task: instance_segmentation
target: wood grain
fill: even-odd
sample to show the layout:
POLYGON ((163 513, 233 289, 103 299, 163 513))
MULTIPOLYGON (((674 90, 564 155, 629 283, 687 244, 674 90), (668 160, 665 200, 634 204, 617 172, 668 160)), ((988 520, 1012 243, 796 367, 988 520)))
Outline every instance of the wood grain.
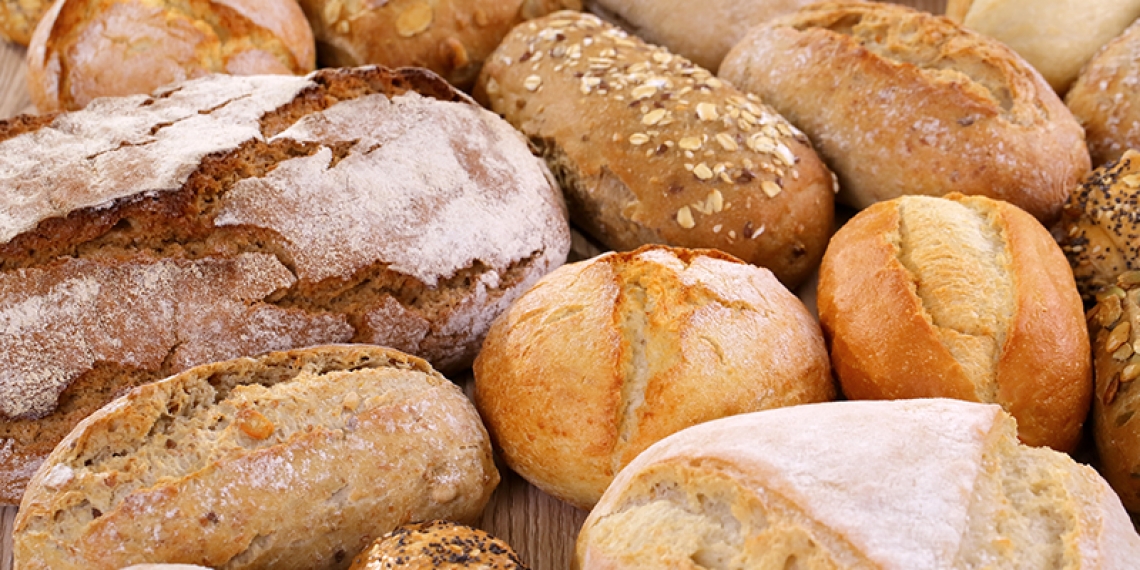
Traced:
MULTIPOLYGON (((480 526, 514 546, 534 570, 562 570, 570 567, 577 531, 588 513, 563 503, 538 490, 502 466, 503 480, 483 515, 480 526)), ((0 119, 33 110, 25 85, 24 48, 0 42, 0 119)), ((16 507, 0 507, 0 570, 12 570, 11 537, 16 507)), ((945 8, 946 0, 910 0, 897 2, 940 14, 945 8)), ((810 301, 814 300, 811 293, 805 291, 800 294, 810 301)))

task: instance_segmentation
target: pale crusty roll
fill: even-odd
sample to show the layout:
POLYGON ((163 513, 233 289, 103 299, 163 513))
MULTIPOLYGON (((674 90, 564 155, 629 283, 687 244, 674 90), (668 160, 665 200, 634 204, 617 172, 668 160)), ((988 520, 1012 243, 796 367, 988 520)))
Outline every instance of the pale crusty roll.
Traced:
POLYGON ((833 399, 835 391, 820 330, 801 302, 777 282, 769 271, 749 265, 717 251, 648 246, 633 252, 612 253, 557 269, 528 291, 493 326, 474 365, 476 404, 507 465, 539 488, 581 508, 590 508, 623 466, 655 441, 691 425, 721 417, 763 409, 833 399))
POLYGON ((444 521, 431 521, 402 526, 379 538, 357 556, 349 570, 460 570, 466 568, 486 570, 529 570, 509 545, 481 530, 452 522, 444 521))
POLYGON ((1076 82, 1066 95, 1066 104, 1085 129, 1093 164, 1100 165, 1121 157, 1129 148, 1140 148, 1140 89, 1136 89, 1140 81, 1140 23, 1134 23, 1122 34, 1103 47, 1087 64, 1076 82))
POLYGON ((833 238, 821 267, 817 301, 820 319, 830 343, 832 363, 845 395, 852 399, 893 399, 945 397, 999 404, 1018 420, 1020 438, 1027 444, 1069 451, 1076 447, 1089 407, 1092 388, 1089 342, 1081 300, 1065 257, 1046 229, 1025 212, 1009 204, 985 198, 952 194, 946 198, 905 197, 875 205, 852 218, 833 238))
POLYGON ((1021 57, 997 41, 962 28, 946 19, 894 4, 862 2, 824 2, 752 29, 723 61, 719 75, 744 90, 755 93, 808 135, 840 180, 840 199, 857 208, 903 195, 941 196, 951 192, 987 196, 1015 203, 1048 225, 1056 222, 1068 194, 1091 167, 1082 129, 1049 85, 1021 57))
POLYGON ((906 569, 1051 568, 1118 570, 1134 568, 1140 553, 1140 539, 1115 494, 1093 469, 1051 450, 1018 445, 1014 420, 995 406, 940 399, 890 402, 841 402, 791 407, 726 418, 687 429, 654 445, 624 469, 586 520, 578 539, 575 569, 744 568, 759 570, 816 569, 906 569))
POLYGON ((134 390, 86 419, 57 447, 28 486, 14 526, 14 564, 21 569, 117 569, 133 563, 160 562, 193 563, 215 568, 342 569, 374 538, 410 521, 440 518, 471 521, 478 517, 498 482, 488 437, 471 403, 457 387, 422 360, 385 348, 347 345, 318 347, 206 365, 134 390))

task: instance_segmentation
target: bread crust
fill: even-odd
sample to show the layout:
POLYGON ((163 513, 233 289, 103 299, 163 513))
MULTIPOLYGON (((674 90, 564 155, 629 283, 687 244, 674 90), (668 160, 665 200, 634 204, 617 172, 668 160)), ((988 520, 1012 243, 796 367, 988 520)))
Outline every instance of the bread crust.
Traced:
POLYGON ((430 521, 402 526, 379 538, 357 556, 349 570, 389 570, 393 569, 416 570, 459 570, 465 568, 477 568, 481 570, 529 570, 509 545, 481 530, 448 521, 430 521))
POLYGON ((44 0, 0 0, 0 40, 8 40, 24 46, 28 45, 34 29, 44 13, 49 9, 51 2, 44 0))
MULTIPOLYGON (((903 198, 877 204, 856 215, 835 235, 821 265, 817 304, 822 326, 830 346, 832 363, 845 395, 853 399, 892 399, 943 397, 999 404, 1018 420, 1020 438, 1026 443, 1070 452, 1078 443, 1091 398, 1091 364, 1081 302, 1062 253, 1044 227, 1018 208, 999 201, 952 194, 945 199, 968 206, 994 227, 1002 242, 997 253, 1008 281, 992 285, 1007 293, 1013 304, 996 308, 996 331, 954 331, 952 324, 935 321, 928 307, 932 303, 947 302, 943 291, 933 291, 931 300, 921 297, 915 286, 922 283, 900 259, 906 244, 900 245, 900 209, 907 200, 930 200, 926 198, 903 198), (947 336, 996 339, 993 362, 972 374, 948 343, 947 336)), ((976 278, 967 266, 943 269, 947 278, 976 278)), ((941 250, 948 252, 958 247, 948 235, 941 250)), ((980 309, 964 305, 951 310, 966 314, 980 309)))
POLYGON ((903 195, 941 196, 951 192, 987 196, 1016 204, 1049 226, 1056 222, 1068 193, 1090 167, 1083 131, 1054 92, 1024 60, 998 42, 962 28, 943 18, 889 3, 824 2, 754 28, 724 59, 719 76, 757 95, 807 133, 840 181, 840 200, 858 208, 903 195))
POLYGON ((1108 43, 1088 61, 1077 80, 1066 95, 1066 104, 1085 130, 1093 165, 1099 166, 1118 159, 1128 150, 1140 148, 1140 95, 1134 87, 1140 76, 1140 25, 1133 23, 1120 35, 1108 43))

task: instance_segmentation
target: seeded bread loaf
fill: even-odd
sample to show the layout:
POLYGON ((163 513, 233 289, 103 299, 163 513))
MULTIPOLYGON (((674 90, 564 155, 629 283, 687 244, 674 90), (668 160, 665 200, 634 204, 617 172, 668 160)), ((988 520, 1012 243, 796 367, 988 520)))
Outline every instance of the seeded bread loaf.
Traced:
POLYGON ((1066 104, 1085 129, 1093 164, 1100 165, 1117 159, 1130 149, 1140 149, 1140 91, 1136 88, 1140 81, 1140 22, 1133 24, 1119 36, 1104 46, 1084 67, 1078 79, 1066 96, 1066 104))
POLYGON ((788 16, 754 27, 722 62, 720 77, 759 96, 808 135, 840 180, 840 199, 857 208, 904 195, 942 196, 951 192, 987 196, 1016 204, 1049 226, 1056 222, 1069 193, 1091 166, 1082 130, 1051 87, 1021 57, 997 41, 962 28, 947 19, 886 2, 821 2, 788 16))
POLYGON ((133 563, 187 563, 222 569, 343 569, 374 538, 410 521, 440 518, 468 521, 477 519, 498 481, 488 437, 471 403, 458 388, 423 361, 387 348, 348 345, 317 347, 205 365, 133 390, 83 421, 60 444, 32 479, 17 516, 13 538, 14 564, 23 570, 118 569, 133 563))
POLYGON ((574 569, 745 568, 758 570, 817 569, 973 569, 988 568, 1121 570, 1134 568, 1140 553, 1140 540, 1118 498, 1093 469, 1051 450, 1017 444, 1015 421, 995 406, 940 399, 887 402, 841 402, 791 407, 726 418, 687 429, 654 445, 623 470, 582 526, 574 569))
POLYGON ((466 568, 476 568, 482 570, 528 570, 508 544, 481 530, 448 521, 432 521, 403 526, 380 538, 358 555, 350 570, 458 570, 466 568))
POLYGON ((348 341, 381 344, 424 357, 446 373, 468 367, 492 319, 541 276, 564 261, 570 243, 564 207, 546 168, 511 127, 424 70, 325 70, 309 76, 214 77, 187 83, 152 96, 96 100, 86 111, 0 122, 0 324, 0 499, 14 503, 35 466, 79 420, 130 387, 167 376, 194 365, 272 350, 348 341))
POLYGON ((476 93, 539 146, 563 187, 574 223, 610 249, 631 250, 650 242, 697 248, 715 248, 772 270, 785 285, 793 289, 815 269, 830 234, 833 217, 834 180, 802 134, 757 99, 750 98, 690 62, 644 42, 588 14, 562 12, 516 27, 485 65, 476 93))
POLYGON ((844 393, 849 399, 896 399, 942 397, 999 404, 1017 420, 1020 437, 1026 444, 1070 451, 1076 448, 1089 407, 1092 389, 1090 348, 1082 303, 1065 257, 1046 229, 1025 212, 1005 202, 953 194, 945 198, 911 196, 879 203, 853 217, 833 238, 821 266, 817 302, 821 324, 830 344, 832 364, 844 393))
POLYGON ((28 45, 34 29, 43 15, 53 3, 49 0, 0 0, 0 40, 8 40, 24 46, 28 45))

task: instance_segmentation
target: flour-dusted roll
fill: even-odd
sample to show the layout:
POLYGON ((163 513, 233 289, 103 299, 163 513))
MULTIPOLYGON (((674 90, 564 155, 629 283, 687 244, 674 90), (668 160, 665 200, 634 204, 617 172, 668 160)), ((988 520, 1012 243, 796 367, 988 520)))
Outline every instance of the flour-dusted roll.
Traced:
POLYGON ((967 30, 946 19, 888 2, 823 2, 756 27, 727 55, 720 69, 720 77, 761 98, 807 134, 840 180, 840 199, 858 208, 904 195, 942 196, 951 192, 992 197, 1014 203, 1048 225, 1054 224, 1069 193, 1091 166, 1082 128, 1044 79, 1018 55, 995 40, 967 30))
POLYGON ((79 420, 130 387, 170 375, 194 365, 268 351, 347 341, 385 345, 423 357, 445 373, 469 366, 492 320, 542 275, 563 262, 570 244, 564 206, 547 170, 514 129, 425 70, 325 70, 310 76, 213 77, 176 86, 156 95, 97 100, 86 111, 0 122, 0 387, 0 500, 14 503, 35 466, 79 420))
POLYGON ((83 421, 56 448, 31 481, 18 513, 13 539, 14 565, 25 570, 118 569, 134 563, 185 563, 225 569, 343 569, 374 538, 411 521, 441 518, 468 521, 477 519, 498 482, 488 437, 473 406, 460 389, 420 359, 379 347, 346 345, 317 347, 205 365, 133 390, 83 421))
POLYGON ((1117 570, 1134 569, 1140 554, 1140 539, 1116 496, 1096 471, 1052 450, 1017 444, 1015 422, 996 406, 940 399, 885 402, 843 402, 791 407, 732 417, 693 427, 657 443, 623 470, 584 524, 578 538, 575 569, 744 568, 759 570, 814 569, 900 569, 1055 568, 1117 570))
POLYGON ((482 570, 529 570, 509 545, 481 530, 448 521, 430 521, 402 526, 379 538, 357 556, 350 570, 458 570, 466 568, 476 568, 482 570))
POLYGON ((649 45, 588 13, 561 12, 516 27, 486 64, 475 93, 537 144, 562 184, 574 223, 612 250, 631 250, 650 243, 696 248, 715 248, 772 271, 790 289, 802 282, 816 268, 832 229, 834 179, 809 145, 806 137, 768 107, 667 50, 649 45))
POLYGON ((1121 35, 1107 44, 1087 63, 1078 79, 1066 96, 1066 104, 1085 129, 1093 164, 1100 165, 1118 159, 1129 149, 1140 149, 1140 91, 1136 87, 1140 82, 1140 23, 1134 23, 1121 35))

